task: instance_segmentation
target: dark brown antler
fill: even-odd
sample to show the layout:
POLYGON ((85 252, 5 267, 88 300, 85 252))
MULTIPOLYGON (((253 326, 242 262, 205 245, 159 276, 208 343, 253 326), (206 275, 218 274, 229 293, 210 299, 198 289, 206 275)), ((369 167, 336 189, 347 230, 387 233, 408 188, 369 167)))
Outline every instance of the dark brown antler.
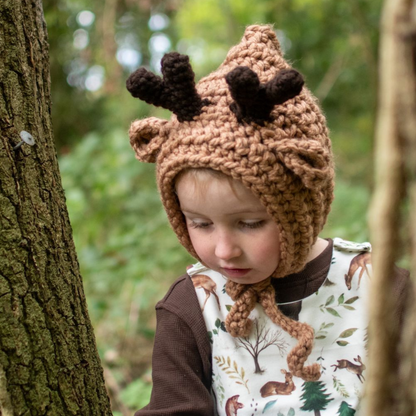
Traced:
POLYGON ((165 54, 161 62, 163 79, 143 68, 139 68, 127 79, 126 86, 128 90, 133 96, 153 105, 162 107, 171 110, 177 117, 180 122, 187 121, 191 121, 196 115, 200 114, 202 107, 208 104, 208 100, 202 100, 196 90, 194 81, 195 75, 190 64, 188 56, 180 54, 176 52, 165 54))
POLYGON ((284 69, 278 72, 274 78, 265 84, 261 84, 256 73, 249 68, 244 66, 239 66, 226 75, 226 79, 234 102, 230 105, 230 109, 234 112, 239 122, 249 122, 253 121, 258 124, 263 125, 265 121, 271 121, 270 113, 275 105, 280 104, 296 96, 301 92, 304 82, 302 75, 294 69, 284 69))

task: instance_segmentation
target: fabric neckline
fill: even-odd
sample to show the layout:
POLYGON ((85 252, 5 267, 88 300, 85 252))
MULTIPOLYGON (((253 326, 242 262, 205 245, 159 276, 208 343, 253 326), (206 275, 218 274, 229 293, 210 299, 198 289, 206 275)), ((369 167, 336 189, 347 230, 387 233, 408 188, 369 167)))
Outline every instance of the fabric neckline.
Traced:
POLYGON ((280 304, 296 302, 306 298, 316 292, 324 283, 327 277, 331 262, 333 247, 333 239, 328 239, 328 245, 318 256, 306 264, 305 268, 300 272, 291 274, 282 278, 276 278, 271 281, 276 293, 276 303, 280 304))

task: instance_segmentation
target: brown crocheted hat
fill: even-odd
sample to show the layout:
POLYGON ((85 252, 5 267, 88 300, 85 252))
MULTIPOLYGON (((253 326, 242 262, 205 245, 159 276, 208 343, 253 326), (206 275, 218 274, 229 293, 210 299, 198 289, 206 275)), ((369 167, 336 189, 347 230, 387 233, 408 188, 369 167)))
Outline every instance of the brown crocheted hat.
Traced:
POLYGON ((326 220, 333 197, 333 184, 334 174, 331 147, 325 120, 314 98, 303 84, 303 79, 284 59, 276 36, 271 26, 248 26, 241 42, 230 50, 224 62, 218 69, 195 85, 194 76, 187 56, 172 53, 165 55, 162 61, 163 79, 141 68, 131 75, 127 82, 127 87, 131 94, 149 103, 169 109, 174 113, 169 121, 153 117, 133 122, 130 129, 130 140, 138 159, 145 162, 156 162, 159 192, 170 222, 181 243, 194 257, 198 258, 192 246, 175 192, 175 177, 183 170, 189 168, 209 168, 220 171, 240 181, 258 197, 279 226, 281 241, 281 260, 273 276, 280 277, 299 271, 304 267, 308 255, 326 220))

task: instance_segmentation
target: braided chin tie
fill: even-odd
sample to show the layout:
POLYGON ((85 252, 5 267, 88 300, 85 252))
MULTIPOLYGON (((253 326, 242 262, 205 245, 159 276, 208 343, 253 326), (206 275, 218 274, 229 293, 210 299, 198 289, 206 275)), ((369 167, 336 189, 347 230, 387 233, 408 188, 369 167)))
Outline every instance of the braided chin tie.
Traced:
POLYGON ((309 325, 291 319, 287 317, 280 311, 275 302, 275 291, 271 283, 271 277, 256 284, 250 285, 239 284, 228 280, 226 284, 226 289, 227 293, 232 299, 235 302, 225 320, 225 325, 228 332, 234 337, 248 337, 251 332, 252 326, 252 321, 249 317, 257 302, 262 305, 268 317, 290 335, 298 340, 298 344, 291 350, 287 357, 288 368, 292 374, 306 381, 315 381, 319 379, 321 374, 319 364, 315 363, 304 368, 304 364, 313 349, 314 331, 309 325))

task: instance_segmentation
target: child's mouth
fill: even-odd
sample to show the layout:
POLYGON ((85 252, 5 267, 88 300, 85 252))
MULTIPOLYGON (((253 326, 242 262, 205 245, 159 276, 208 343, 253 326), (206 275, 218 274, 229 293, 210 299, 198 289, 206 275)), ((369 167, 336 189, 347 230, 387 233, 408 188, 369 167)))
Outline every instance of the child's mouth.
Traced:
POLYGON ((245 275, 251 271, 251 269, 233 268, 221 268, 223 272, 227 277, 236 278, 245 276, 245 275))

